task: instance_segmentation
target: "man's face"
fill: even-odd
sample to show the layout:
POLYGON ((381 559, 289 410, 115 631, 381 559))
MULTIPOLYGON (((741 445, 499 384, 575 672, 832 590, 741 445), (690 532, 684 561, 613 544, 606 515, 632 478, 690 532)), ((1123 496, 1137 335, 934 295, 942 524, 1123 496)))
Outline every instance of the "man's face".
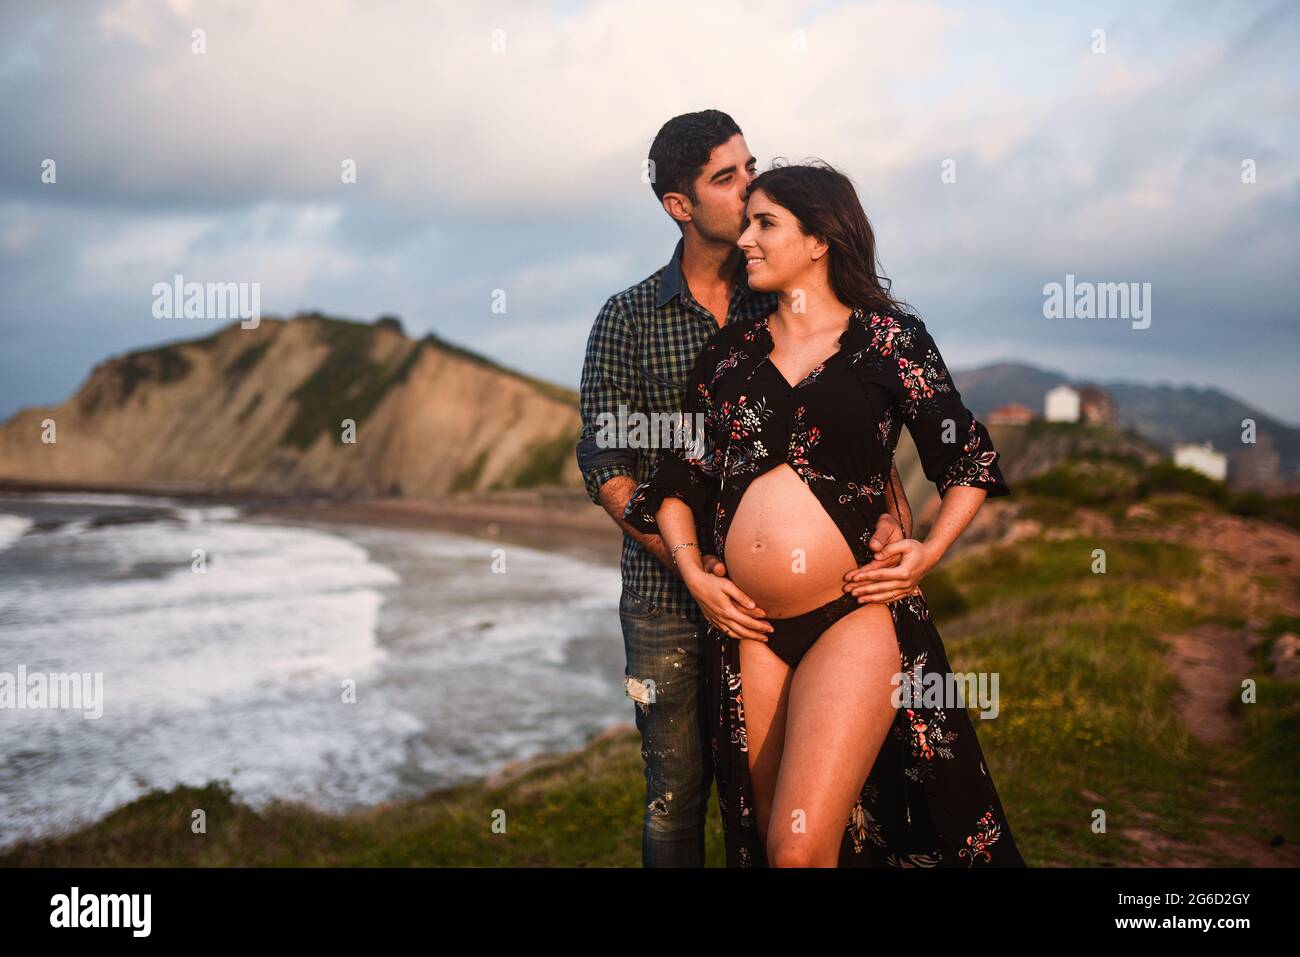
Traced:
POLYGON ((703 238, 724 243, 735 243, 740 236, 745 210, 745 192, 748 185, 755 177, 756 160, 751 154, 742 134, 738 133, 712 151, 710 158, 695 181, 698 200, 692 207, 692 221, 703 238))

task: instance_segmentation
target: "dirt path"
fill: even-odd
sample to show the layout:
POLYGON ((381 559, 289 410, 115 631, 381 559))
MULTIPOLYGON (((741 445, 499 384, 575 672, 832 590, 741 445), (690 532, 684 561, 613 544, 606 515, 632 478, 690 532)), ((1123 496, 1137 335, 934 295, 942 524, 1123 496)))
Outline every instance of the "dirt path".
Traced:
MULTIPOLYGON (((1102 513, 1083 509, 1070 529, 1052 529, 1046 536, 1094 535, 1100 537, 1131 537, 1204 547, 1213 562, 1213 576, 1227 588, 1238 588, 1250 625, 1247 629, 1205 624, 1184 632, 1159 635, 1168 648, 1165 662, 1182 687, 1174 702, 1181 724, 1213 754, 1200 781, 1187 782, 1205 810, 1201 819, 1205 828, 1201 844, 1172 839, 1157 815, 1139 809, 1121 833, 1140 847, 1132 866, 1153 867, 1211 866, 1300 867, 1300 835, 1287 835, 1295 842, 1272 843, 1287 830, 1282 822, 1255 806, 1242 785, 1245 761, 1237 748, 1243 732, 1229 703, 1242 692, 1242 681, 1255 671, 1253 647, 1265 637, 1256 630, 1263 627, 1265 616, 1278 613, 1300 616, 1300 534, 1275 524, 1220 513, 1199 516, 1195 523, 1141 524, 1140 529, 1121 527, 1102 513), (1260 586, 1257 576, 1272 579, 1276 587, 1260 586)), ((1045 533, 1040 523, 1010 513, 984 536, 1002 544, 1045 533)))
MULTIPOLYGON (((1206 842, 1200 846, 1171 841, 1144 825, 1125 832, 1139 843, 1152 866, 1211 866, 1218 855, 1238 859, 1248 867, 1300 867, 1300 843, 1271 843, 1286 830, 1280 821, 1246 804, 1236 747, 1241 737, 1240 722, 1228 705, 1242 691, 1242 681, 1255 671, 1252 649, 1264 637, 1249 628, 1203 625, 1185 632, 1159 636, 1168 646, 1167 665, 1183 688, 1175 703, 1180 719, 1191 735, 1214 750, 1217 756, 1204 778, 1206 842), (1224 828, 1235 820, 1250 824, 1249 834, 1224 828)), ((1243 596, 1253 623, 1263 624, 1256 616, 1271 606, 1289 614, 1300 614, 1294 582, 1300 581, 1300 535, 1275 525, 1227 515, 1215 515, 1199 526, 1197 537, 1212 551, 1217 567, 1229 578, 1251 582, 1243 596), (1256 574, 1275 577, 1281 586, 1265 592, 1253 582, 1256 574)), ((1174 527, 1157 531, 1154 537, 1186 543, 1186 532, 1174 527)))

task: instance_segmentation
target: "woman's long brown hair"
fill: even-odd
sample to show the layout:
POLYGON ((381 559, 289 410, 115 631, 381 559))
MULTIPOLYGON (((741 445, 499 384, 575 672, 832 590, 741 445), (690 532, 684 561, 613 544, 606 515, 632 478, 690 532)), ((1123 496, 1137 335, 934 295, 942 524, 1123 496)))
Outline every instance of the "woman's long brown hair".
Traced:
POLYGON ((821 238, 830 245, 829 280, 838 300, 851 307, 859 307, 868 312, 911 312, 904 302, 891 295, 887 278, 883 283, 877 271, 876 245, 873 231, 852 182, 828 164, 815 160, 807 164, 785 164, 778 161, 751 182, 745 197, 760 189, 795 216, 803 233, 821 238))

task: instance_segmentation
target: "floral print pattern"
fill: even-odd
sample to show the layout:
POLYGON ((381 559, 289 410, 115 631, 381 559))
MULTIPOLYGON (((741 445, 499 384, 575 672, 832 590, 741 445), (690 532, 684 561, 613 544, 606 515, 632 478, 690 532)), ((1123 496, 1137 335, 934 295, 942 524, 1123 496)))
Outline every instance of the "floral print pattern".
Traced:
POLYGON ((821 429, 815 425, 809 426, 805 421, 806 406, 800 405, 795 411, 790 433, 788 462, 796 473, 808 483, 815 480, 836 481, 833 475, 823 473, 814 468, 809 459, 810 450, 821 441, 821 429))
MULTIPOLYGON (((1009 495, 988 433, 965 406, 922 320, 907 313, 870 313, 855 309, 834 353, 793 387, 769 359, 773 346, 768 317, 723 327, 701 350, 687 388, 688 412, 704 412, 708 428, 707 453, 694 460, 664 450, 624 511, 624 518, 645 531, 658 533, 655 513, 670 494, 689 502, 696 517, 702 552, 707 541, 724 561, 728 526, 754 477, 785 463, 809 486, 826 487, 818 496, 862 566, 872 559, 868 538, 885 507, 884 492, 902 426, 913 436, 927 478, 943 493, 956 484, 984 488, 990 496, 1009 495)), ((1024 866, 965 708, 932 708, 914 701, 899 709, 845 823, 838 864, 849 867, 1024 866)), ((738 642, 705 622, 707 733, 712 751, 729 866, 768 866, 755 818, 738 642)), ((905 672, 945 675, 952 671, 921 588, 888 604, 905 672)))
POLYGON ((973 866, 977 861, 986 863, 992 860, 992 856, 988 848, 1000 839, 1002 827, 991 805, 977 822, 975 832, 966 838, 967 846, 959 850, 958 857, 973 866))
POLYGON ((860 484, 850 481, 843 484, 846 490, 837 500, 842 504, 848 504, 858 497, 865 497, 870 503, 875 497, 884 495, 885 477, 880 475, 876 475, 868 482, 860 484))

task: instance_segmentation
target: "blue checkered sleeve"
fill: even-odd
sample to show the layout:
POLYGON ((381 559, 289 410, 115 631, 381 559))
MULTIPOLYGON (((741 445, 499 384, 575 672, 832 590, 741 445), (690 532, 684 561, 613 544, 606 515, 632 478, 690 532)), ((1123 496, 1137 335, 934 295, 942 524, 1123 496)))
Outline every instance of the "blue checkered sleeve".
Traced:
POLYGON ((638 454, 636 449, 601 443, 601 415, 608 414, 617 420, 620 403, 630 411, 638 407, 639 383, 633 357, 633 339, 630 324, 616 297, 611 297, 600 310, 589 334, 580 384, 580 411, 582 427, 576 448, 576 456, 588 496, 599 506, 599 489, 614 476, 623 475, 636 478, 638 454))

